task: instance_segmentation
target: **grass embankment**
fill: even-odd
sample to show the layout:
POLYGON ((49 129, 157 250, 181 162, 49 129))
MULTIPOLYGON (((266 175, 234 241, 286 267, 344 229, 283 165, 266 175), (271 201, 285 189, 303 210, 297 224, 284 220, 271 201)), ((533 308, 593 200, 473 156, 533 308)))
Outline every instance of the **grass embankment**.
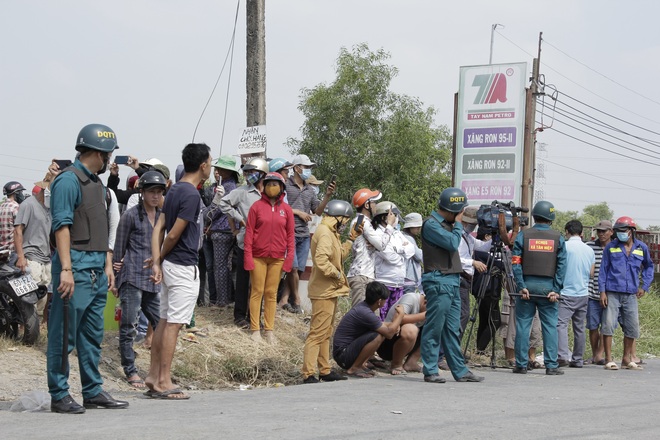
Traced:
MULTIPOLYGON (((196 312, 197 327, 205 329, 206 336, 197 336, 194 342, 188 341, 186 331, 181 332, 173 365, 173 376, 182 386, 197 389, 213 389, 236 388, 240 383, 257 387, 297 384, 301 382, 300 369, 302 362, 304 341, 308 330, 308 317, 277 311, 275 333, 279 343, 271 346, 265 343, 255 343, 249 337, 248 333, 235 327, 233 323, 232 309, 198 308, 196 312)), ((641 358, 660 356, 660 293, 655 285, 648 294, 639 301, 641 336, 636 350, 641 358)), ((118 331, 106 331, 102 355, 101 370, 106 379, 125 384, 118 351, 118 331)), ((20 351, 33 353, 31 363, 45 362, 46 335, 41 335, 35 347, 22 347, 19 343, 0 338, 0 353, 20 347, 20 351)), ((137 358, 136 363, 143 378, 149 366, 149 351, 141 345, 136 345, 137 358)), ((615 359, 620 360, 622 352, 622 333, 619 327, 614 337, 613 351, 615 359)), ((502 340, 497 338, 497 353, 498 365, 504 366, 504 354, 501 346, 502 340)), ((345 313, 350 306, 347 298, 341 298, 338 315, 345 313)), ((585 358, 592 356, 588 342, 585 358)), ((71 357, 72 368, 76 368, 77 361, 71 357)), ((572 346, 572 333, 568 338, 572 346)), ((474 341, 469 349, 474 350, 474 341)), ((22 365, 15 365, 18 370, 22 365)))

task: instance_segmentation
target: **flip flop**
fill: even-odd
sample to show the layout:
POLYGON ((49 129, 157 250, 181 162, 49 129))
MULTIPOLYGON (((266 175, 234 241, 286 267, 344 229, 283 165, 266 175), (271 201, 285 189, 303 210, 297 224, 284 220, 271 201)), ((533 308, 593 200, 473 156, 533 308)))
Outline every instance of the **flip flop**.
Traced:
POLYGON ((634 362, 631 362, 626 365, 621 364, 623 369, 636 370, 643 370, 643 367, 639 366, 638 364, 634 362))
POLYGON ((409 373, 421 373, 422 371, 422 367, 420 366, 415 367, 417 368, 405 368, 405 366, 404 365, 404 370, 409 373))
POLYGON ((406 375, 407 373, 407 371, 402 367, 398 367, 400 368, 393 368, 391 371, 391 375, 395 375, 393 376, 400 375, 406 375))
POLYGON ((158 393, 158 392, 152 389, 150 389, 146 391, 146 392, 142 394, 147 397, 152 398, 154 394, 158 393))
POLYGON ((609 370, 617 370, 619 369, 618 365, 614 362, 608 362, 604 367, 604 369, 609 370))
POLYGON ((144 380, 140 379, 134 379, 130 380, 127 378, 126 380, 128 384, 129 384, 135 388, 139 389, 143 389, 147 387, 146 386, 144 380))
POLYGON ((149 396, 154 399, 169 400, 186 400, 190 399, 190 396, 184 393, 178 388, 172 389, 160 392, 154 392, 149 396), (176 395, 180 395, 182 397, 173 397, 176 395))

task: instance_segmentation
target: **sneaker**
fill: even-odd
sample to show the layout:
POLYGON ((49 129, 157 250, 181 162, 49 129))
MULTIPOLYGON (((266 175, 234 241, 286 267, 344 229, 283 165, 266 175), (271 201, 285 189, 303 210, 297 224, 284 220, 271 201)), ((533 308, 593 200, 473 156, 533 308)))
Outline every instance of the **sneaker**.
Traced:
POLYGON ((319 383, 319 380, 313 375, 304 379, 303 382, 305 384, 312 384, 319 383))
POLYGON ((296 304, 297 305, 293 305, 292 308, 293 309, 292 313, 297 314, 302 314, 304 313, 300 305, 296 304))
POLYGON ((434 383, 445 383, 447 379, 441 378, 439 374, 435 373, 437 374, 426 375, 424 376, 424 380, 425 382, 434 383))
POLYGON ((329 382, 342 380, 346 380, 349 378, 334 371, 331 371, 329 374, 325 375, 320 375, 319 378, 321 382, 329 382))
POLYGON ((512 370, 513 373, 518 374, 527 374, 527 368, 525 367, 514 366, 512 370))
POLYGON ((441 370, 446 371, 450 371, 450 369, 445 359, 444 359, 438 362, 438 368, 441 370))
POLYGON ((569 365, 569 361, 562 359, 558 359, 558 361, 557 361, 560 368, 564 367, 568 367, 569 365))
POLYGON ((458 382, 480 382, 484 380, 484 377, 480 376, 476 376, 475 374, 470 371, 468 371, 468 373, 462 377, 456 380, 458 382))
POLYGON ((576 361, 573 361, 569 362, 569 367, 572 368, 582 368, 583 366, 582 362, 576 361))
POLYGON ((564 373, 564 371, 563 371, 558 368, 546 368, 546 375, 563 375, 564 373))
POLYGON ((244 319, 238 319, 240 320, 235 320, 234 323, 236 326, 242 329, 248 329, 250 325, 248 321, 244 319))

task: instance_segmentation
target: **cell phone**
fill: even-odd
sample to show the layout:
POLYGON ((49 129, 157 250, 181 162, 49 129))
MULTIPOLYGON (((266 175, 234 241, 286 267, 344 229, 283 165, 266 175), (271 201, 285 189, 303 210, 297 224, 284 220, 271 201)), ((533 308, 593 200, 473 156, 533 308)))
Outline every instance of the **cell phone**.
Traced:
POLYGON ((58 166, 60 170, 62 170, 66 168, 72 164, 72 161, 70 160, 54 160, 54 161, 58 166))
POLYGON ((124 165, 128 164, 129 158, 129 156, 125 156, 119 155, 120 156, 116 156, 114 160, 114 163, 118 165, 124 165))
POLYGON ((330 182, 332 183, 336 183, 337 176, 335 175, 337 174, 333 174, 331 177, 330 182))
POLYGON ((362 224, 364 220, 364 215, 362 214, 358 214, 354 228, 355 231, 359 233, 359 229, 362 224))

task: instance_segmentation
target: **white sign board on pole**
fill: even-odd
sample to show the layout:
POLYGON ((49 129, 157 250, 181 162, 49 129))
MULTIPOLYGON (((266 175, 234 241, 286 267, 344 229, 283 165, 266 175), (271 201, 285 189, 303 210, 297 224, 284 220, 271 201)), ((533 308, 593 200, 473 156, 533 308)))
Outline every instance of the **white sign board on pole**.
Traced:
POLYGON ((245 127, 241 132, 239 136, 238 151, 239 156, 248 154, 261 153, 265 152, 267 143, 266 138, 266 125, 258 125, 260 126, 245 127))
POLYGON ((494 200, 511 201, 520 206, 521 201, 522 167, 525 115, 525 89, 527 73, 527 63, 516 63, 461 67, 458 104, 456 142, 456 160, 454 164, 455 184, 466 192, 470 205, 489 204, 494 200))

